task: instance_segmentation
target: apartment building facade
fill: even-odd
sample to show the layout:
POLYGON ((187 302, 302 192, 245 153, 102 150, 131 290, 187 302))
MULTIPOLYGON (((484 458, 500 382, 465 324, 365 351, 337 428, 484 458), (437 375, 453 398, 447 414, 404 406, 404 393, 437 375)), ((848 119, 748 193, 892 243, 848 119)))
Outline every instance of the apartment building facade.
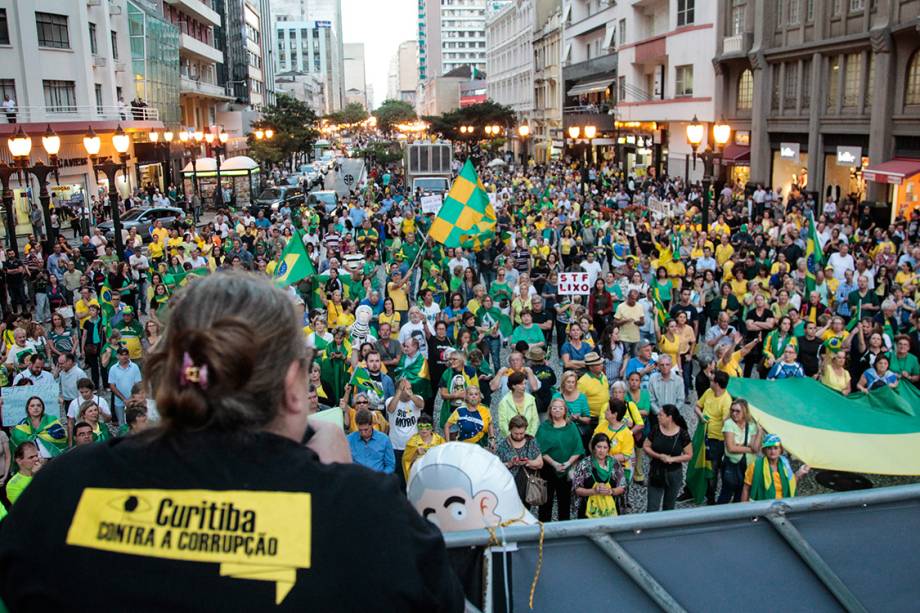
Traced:
MULTIPOLYGON (((341 108, 341 99, 338 95, 343 85, 342 74, 335 69, 337 63, 336 50, 339 46, 335 38, 335 30, 328 21, 284 21, 275 22, 275 55, 277 80, 286 81, 293 75, 302 74, 317 78, 322 82, 322 108, 313 108, 320 114, 327 114, 341 108)), ((315 86, 311 86, 314 105, 317 101, 315 86)))
MULTIPOLYGON (((718 108, 741 137, 737 142, 749 145, 749 181, 781 189, 785 194, 795 187, 815 193, 819 201, 848 194, 877 203, 892 216, 920 207, 920 0, 879 1, 865 0, 787 0, 779 3, 760 0, 721 0, 717 43, 716 80, 718 108)), ((735 167, 731 169, 733 176, 742 178, 735 167)))
MULTIPOLYGON (((487 0, 419 0, 418 7, 419 81, 423 82, 440 76, 463 66, 468 65, 478 71, 485 71, 486 53, 485 21, 487 0)), ((503 4, 493 0, 490 5, 503 4)))
POLYGON ((536 9, 534 31, 532 44, 534 60, 534 108, 530 116, 529 127, 530 134, 529 153, 537 163, 544 163, 562 155, 564 140, 562 125, 562 94, 563 90, 562 71, 562 9, 561 2, 557 1, 545 6, 538 5, 536 9))

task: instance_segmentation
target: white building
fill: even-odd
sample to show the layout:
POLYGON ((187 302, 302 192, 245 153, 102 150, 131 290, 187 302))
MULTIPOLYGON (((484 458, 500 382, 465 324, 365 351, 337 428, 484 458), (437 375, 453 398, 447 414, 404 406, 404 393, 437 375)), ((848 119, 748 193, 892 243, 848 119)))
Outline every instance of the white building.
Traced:
POLYGON ((334 29, 328 26, 326 22, 278 21, 275 25, 275 38, 276 84, 278 80, 277 75, 284 73, 305 73, 317 76, 323 81, 324 103, 325 107, 320 114, 330 113, 341 108, 341 99, 338 94, 342 86, 341 74, 335 68, 335 50, 337 46, 334 29))
POLYGON ((416 93, 418 85, 418 73, 417 69, 418 55, 418 41, 403 41, 391 60, 388 75, 388 82, 387 99, 397 99, 415 105, 416 93))
POLYGON ((513 0, 497 11, 489 14, 486 23, 486 76, 488 97, 496 102, 510 107, 517 112, 519 119, 526 120, 534 107, 533 83, 534 75, 533 36, 535 22, 534 0, 513 0))
POLYGON ((363 43, 345 43, 344 48, 344 74, 346 97, 346 105, 354 102, 362 105, 365 109, 370 110, 370 104, 367 94, 367 85, 365 65, 365 48, 363 43))
POLYGON ((326 105, 324 92, 325 84, 320 74, 314 73, 291 71, 289 72, 275 73, 275 93, 284 93, 307 104, 318 116, 326 113, 326 105))
POLYGON ((716 20, 719 3, 696 0, 669 0, 658 2, 633 3, 623 7, 618 20, 618 121, 639 127, 629 129, 619 137, 624 139, 624 159, 628 168, 654 166, 670 175, 689 176, 690 180, 700 180, 703 172, 702 163, 688 169, 691 151, 686 139, 686 127, 695 115, 702 122, 716 121, 714 106, 715 76, 712 61, 716 53, 716 20), (630 137, 637 142, 645 140, 645 148, 629 142, 630 137))
MULTIPOLYGON (((418 9, 419 37, 419 81, 438 77, 459 67, 468 65, 480 71, 485 71, 486 55, 485 22, 487 0, 419 0, 418 9)), ((488 5, 500 5, 504 3, 499 0, 489 0, 488 5)))
POLYGON ((562 20, 561 2, 556 0, 548 6, 536 5, 536 23, 533 38, 534 68, 534 109, 531 114, 529 154, 539 163, 543 163, 562 154, 564 139, 562 128, 563 113, 562 102, 563 87, 561 62, 562 54, 562 20))

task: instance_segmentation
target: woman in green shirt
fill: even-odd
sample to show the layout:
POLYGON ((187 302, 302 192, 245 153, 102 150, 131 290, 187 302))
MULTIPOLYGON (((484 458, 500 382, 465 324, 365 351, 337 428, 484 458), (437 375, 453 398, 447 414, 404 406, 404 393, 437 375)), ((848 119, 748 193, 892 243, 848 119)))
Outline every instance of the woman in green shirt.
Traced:
POLYGON ((509 340, 510 345, 513 347, 520 341, 526 342, 529 348, 545 348, 545 337, 542 330, 537 326, 533 324, 533 319, 532 314, 528 308, 521 312, 521 324, 514 329, 509 340))
POLYGON ((538 445, 543 455, 543 465, 541 472, 547 484, 547 502, 539 507, 539 519, 543 522, 551 521, 554 500, 558 505, 558 521, 570 519, 571 486, 567 478, 567 472, 579 459, 584 452, 580 432, 569 416, 566 401, 558 395, 550 403, 547 420, 541 423, 536 435, 538 445))
POLYGON ((503 310, 508 307, 513 296, 513 292, 511 287, 506 278, 506 273, 504 268, 499 268, 496 273, 497 277, 491 284, 488 291, 493 300, 498 303, 503 310))
POLYGON ((670 305, 672 296, 673 282, 668 276, 668 272, 666 268, 662 266, 657 269, 656 277, 649 286, 657 290, 659 299, 666 309, 670 309, 670 305))
POLYGON ((88 423, 92 429, 93 442, 99 442, 106 441, 112 438, 112 434, 107 425, 101 422, 100 417, 100 410, 98 404, 93 400, 87 400, 80 405, 79 414, 79 420, 88 423))
POLYGON ((593 424, 589 406, 585 394, 578 390, 578 376, 576 372, 569 370, 563 373, 560 382, 560 392, 554 394, 553 398, 561 398, 565 403, 570 417, 577 427, 581 434, 583 443, 588 440, 593 432, 593 424))

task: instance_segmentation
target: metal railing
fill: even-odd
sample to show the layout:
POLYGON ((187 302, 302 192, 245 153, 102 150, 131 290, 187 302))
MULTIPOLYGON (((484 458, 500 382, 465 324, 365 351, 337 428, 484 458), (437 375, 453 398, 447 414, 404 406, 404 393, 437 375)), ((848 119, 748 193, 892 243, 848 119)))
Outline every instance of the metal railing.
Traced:
POLYGON ((725 37, 723 40, 723 53, 742 53, 744 37, 743 35, 737 35, 735 36, 725 37))
POLYGON ((651 100, 652 96, 649 92, 639 87, 626 82, 624 87, 625 91, 625 101, 633 101, 642 102, 651 100))
MULTIPOLYGON (((32 123, 70 121, 133 120, 145 120, 152 121, 159 120, 159 109, 151 107, 132 108, 130 105, 120 106, 75 105, 63 104, 62 105, 18 106, 14 109, 16 123, 32 123)), ((0 112, 0 124, 9 119, 5 112, 0 112)))

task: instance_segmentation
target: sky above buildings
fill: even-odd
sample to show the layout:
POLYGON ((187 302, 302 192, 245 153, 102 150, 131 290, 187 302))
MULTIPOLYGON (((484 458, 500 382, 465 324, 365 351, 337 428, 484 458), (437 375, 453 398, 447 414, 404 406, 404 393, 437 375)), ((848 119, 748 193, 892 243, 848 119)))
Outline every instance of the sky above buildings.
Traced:
POLYGON ((390 61, 398 49, 400 42, 417 39, 417 0, 343 0, 342 5, 343 36, 346 43, 365 43, 365 63, 366 79, 373 88, 374 99, 372 105, 375 109, 385 99, 387 91, 387 79, 390 61))

